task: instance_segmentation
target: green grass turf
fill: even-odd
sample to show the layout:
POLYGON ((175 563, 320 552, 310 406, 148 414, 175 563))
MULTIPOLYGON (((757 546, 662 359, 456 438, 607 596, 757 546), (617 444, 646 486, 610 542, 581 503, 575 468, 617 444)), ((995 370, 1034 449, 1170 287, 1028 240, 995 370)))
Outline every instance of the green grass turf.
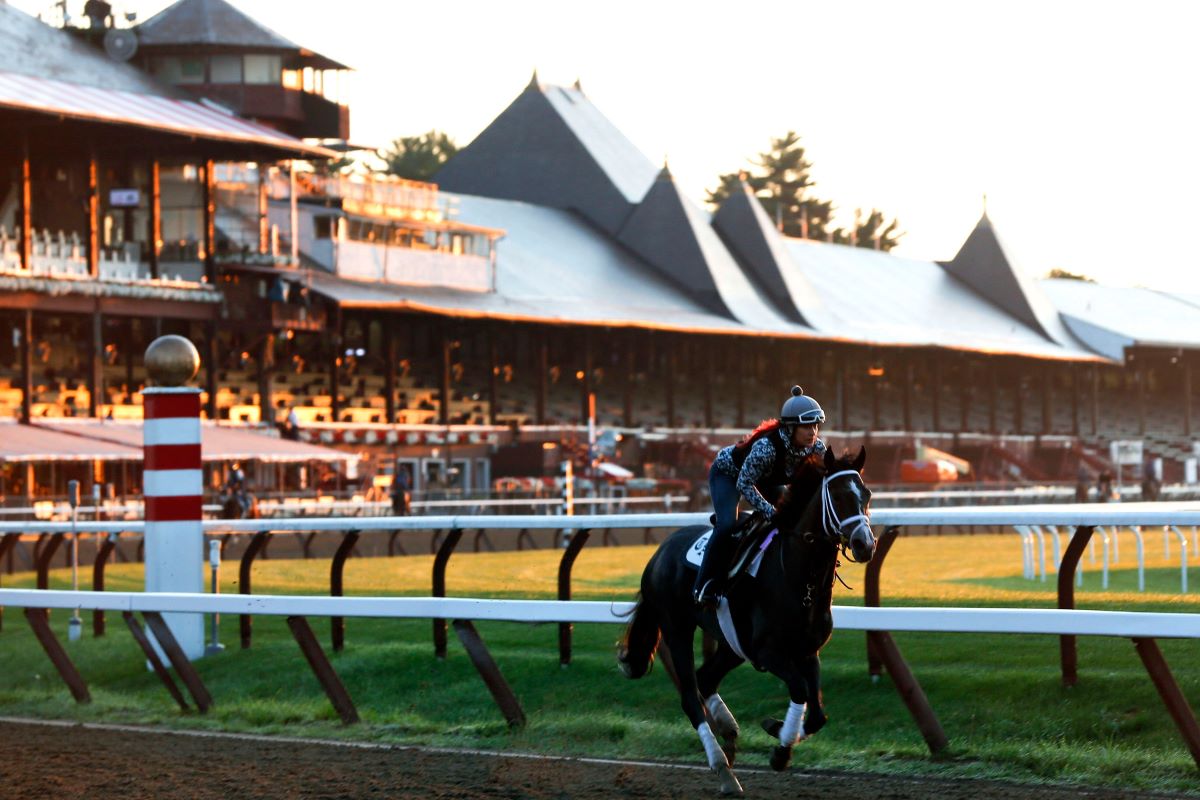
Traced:
MULTIPOLYGON (((672 686, 660 667, 640 681, 627 681, 616 670, 612 651, 619 625, 576 625, 572 666, 564 670, 557 662, 557 626, 482 622, 477 627, 529 716, 526 728, 511 732, 453 634, 447 660, 434 659, 429 621, 346 620, 346 650, 330 657, 358 708, 364 724, 343 728, 280 618, 256 618, 252 649, 238 649, 236 619, 221 621, 226 653, 196 663, 216 703, 209 715, 181 714, 145 664, 118 615, 109 615, 109 636, 94 640, 85 614, 85 638, 66 647, 92 689, 93 704, 76 706, 15 608, 7 611, 0 637, 0 714, 567 754, 700 761, 703 751, 681 712, 672 686)), ((824 698, 831 721, 825 730, 795 749, 796 766, 1192 791, 1200 787, 1200 775, 1128 639, 1079 638, 1080 683, 1068 690, 1060 683, 1057 637, 904 633, 894 637, 950 737, 950 753, 933 759, 887 676, 873 684, 866 674, 863 633, 838 631, 822 655, 824 698)), ((1055 582, 1022 578, 1020 540, 1015 534, 980 535, 900 538, 885 561, 882 584, 884 605, 1055 607, 1055 582)), ((1079 608, 1196 612, 1193 596, 1180 594, 1178 548, 1165 560, 1161 535, 1147 536, 1146 593, 1137 592, 1133 537, 1121 537, 1122 561, 1111 568, 1109 590, 1100 590, 1100 568, 1084 555, 1084 584, 1076 593, 1079 608)), ((456 554, 446 576, 451 596, 555 597, 560 551, 456 554)), ((764 764, 772 742, 757 726, 761 717, 782 715, 788 699, 780 680, 743 667, 728 677, 721 693, 743 725, 741 763, 764 764)), ((651 548, 589 546, 576 561, 573 586, 576 599, 631 600, 651 548)), ((347 594, 429 594, 431 556, 350 560, 346 569, 347 594)), ((255 565, 254 588, 258 594, 327 594, 329 561, 272 560, 255 565)), ((1199 642, 1166 641, 1159 643, 1185 694, 1195 706, 1200 700, 1200 673, 1194 668, 1199 642)), ((121 564, 108 569, 109 590, 141 590, 141 566, 121 564)), ((838 588, 835 603, 861 605, 862 566, 848 564, 842 574, 855 591, 838 588)), ((237 592, 235 564, 226 563, 222 592, 237 592)), ((312 627, 328 649, 329 622, 313 618, 312 627)), ((31 586, 32 574, 5 576, 4 586, 31 586)), ((54 612, 53 625, 65 642, 66 612, 54 612)), ((53 588, 69 586, 69 570, 52 573, 53 588)))

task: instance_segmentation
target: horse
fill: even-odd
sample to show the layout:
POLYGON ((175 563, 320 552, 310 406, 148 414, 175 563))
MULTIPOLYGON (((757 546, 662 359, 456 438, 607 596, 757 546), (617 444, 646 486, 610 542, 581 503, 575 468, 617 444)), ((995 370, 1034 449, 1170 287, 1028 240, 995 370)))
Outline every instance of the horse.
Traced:
POLYGON ((748 659, 758 670, 770 672, 785 681, 790 701, 784 720, 766 719, 762 728, 779 741, 769 760, 775 770, 786 770, 795 744, 820 730, 827 721, 821 699, 819 652, 832 633, 832 593, 839 553, 856 562, 870 561, 877 543, 869 521, 870 492, 861 475, 867 452, 861 447, 856 457, 813 456, 802 465, 782 499, 770 533, 760 546, 756 574, 736 577, 716 610, 698 608, 693 601, 694 568, 686 562, 686 554, 711 527, 698 525, 678 529, 664 540, 645 567, 637 601, 617 650, 618 666, 627 678, 636 679, 648 674, 658 649, 665 644, 664 663, 676 682, 683 710, 703 744, 709 767, 719 776, 722 794, 742 794, 741 786, 730 768, 740 727, 716 691, 725 675, 748 659), (695 670, 693 644, 697 626, 716 640, 718 647, 695 670))
POLYGON ((231 491, 226 493, 221 505, 220 518, 232 520, 243 519, 260 519, 257 497, 245 491, 231 491))

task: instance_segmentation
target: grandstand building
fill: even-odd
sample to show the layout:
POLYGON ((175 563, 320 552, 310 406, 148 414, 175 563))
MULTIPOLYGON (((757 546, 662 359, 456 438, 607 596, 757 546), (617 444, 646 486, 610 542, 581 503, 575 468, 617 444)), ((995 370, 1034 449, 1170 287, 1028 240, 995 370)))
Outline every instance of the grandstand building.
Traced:
POLYGON ((349 110, 324 94, 343 64, 290 43, 221 0, 182 0, 133 30, 138 55, 117 61, 101 47, 106 34, 66 34, 0 4, 0 159, 0 305, 15 334, 0 338, 0 412, 28 423, 60 416, 139 417, 140 353, 157 331, 183 332, 202 348, 206 414, 225 423, 287 427, 302 438, 408 461, 417 491, 430 484, 482 491, 515 463, 510 444, 563 453, 585 438, 587 421, 624 436, 624 460, 636 469, 700 478, 710 448, 776 411, 790 384, 800 382, 828 411, 827 437, 838 447, 869 441, 874 480, 895 481, 902 461, 929 445, 962 458, 976 480, 1074 480, 1079 464, 1101 470, 1110 440, 1139 438, 1177 480, 1192 452, 1192 366, 1200 339, 1200 298, 1026 276, 985 214, 949 262, 921 261, 868 249, 783 237, 746 188, 709 215, 681 193, 668 168, 653 165, 594 105, 579 86, 530 85, 428 184, 328 174, 329 141, 349 137, 349 110))

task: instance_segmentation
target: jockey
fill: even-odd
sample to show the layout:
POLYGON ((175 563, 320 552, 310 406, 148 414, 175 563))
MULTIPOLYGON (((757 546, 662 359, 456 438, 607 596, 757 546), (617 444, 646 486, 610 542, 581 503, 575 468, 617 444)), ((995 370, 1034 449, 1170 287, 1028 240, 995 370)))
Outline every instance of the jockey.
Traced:
POLYGON ((743 498, 767 523, 774 517, 776 509, 764 494, 764 490, 774 496, 778 487, 789 482, 800 464, 811 454, 825 452, 826 446, 817 434, 826 417, 819 403, 804 394, 801 386, 793 386, 789 397, 782 406, 779 418, 765 421, 736 444, 722 448, 709 471, 709 486, 715 513, 715 525, 695 581, 694 598, 698 605, 713 608, 722 592, 728 564, 739 502, 743 498))
POLYGON ((246 475, 239 462, 234 462, 229 472, 223 489, 226 497, 234 498, 244 511, 249 508, 249 497, 247 496, 246 475))

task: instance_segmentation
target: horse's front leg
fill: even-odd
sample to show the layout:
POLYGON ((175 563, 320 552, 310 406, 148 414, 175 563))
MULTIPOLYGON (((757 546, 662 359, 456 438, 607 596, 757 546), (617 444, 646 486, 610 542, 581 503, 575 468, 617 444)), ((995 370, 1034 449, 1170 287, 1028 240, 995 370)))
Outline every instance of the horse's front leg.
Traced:
POLYGON ((821 699, 820 684, 820 664, 818 655, 814 654, 800 662, 785 678, 789 692, 789 707, 783 720, 773 719, 764 720, 763 727, 768 734, 778 738, 780 744, 773 748, 770 763, 773 769, 780 771, 788 767, 794 745, 819 731, 827 722, 821 699))

